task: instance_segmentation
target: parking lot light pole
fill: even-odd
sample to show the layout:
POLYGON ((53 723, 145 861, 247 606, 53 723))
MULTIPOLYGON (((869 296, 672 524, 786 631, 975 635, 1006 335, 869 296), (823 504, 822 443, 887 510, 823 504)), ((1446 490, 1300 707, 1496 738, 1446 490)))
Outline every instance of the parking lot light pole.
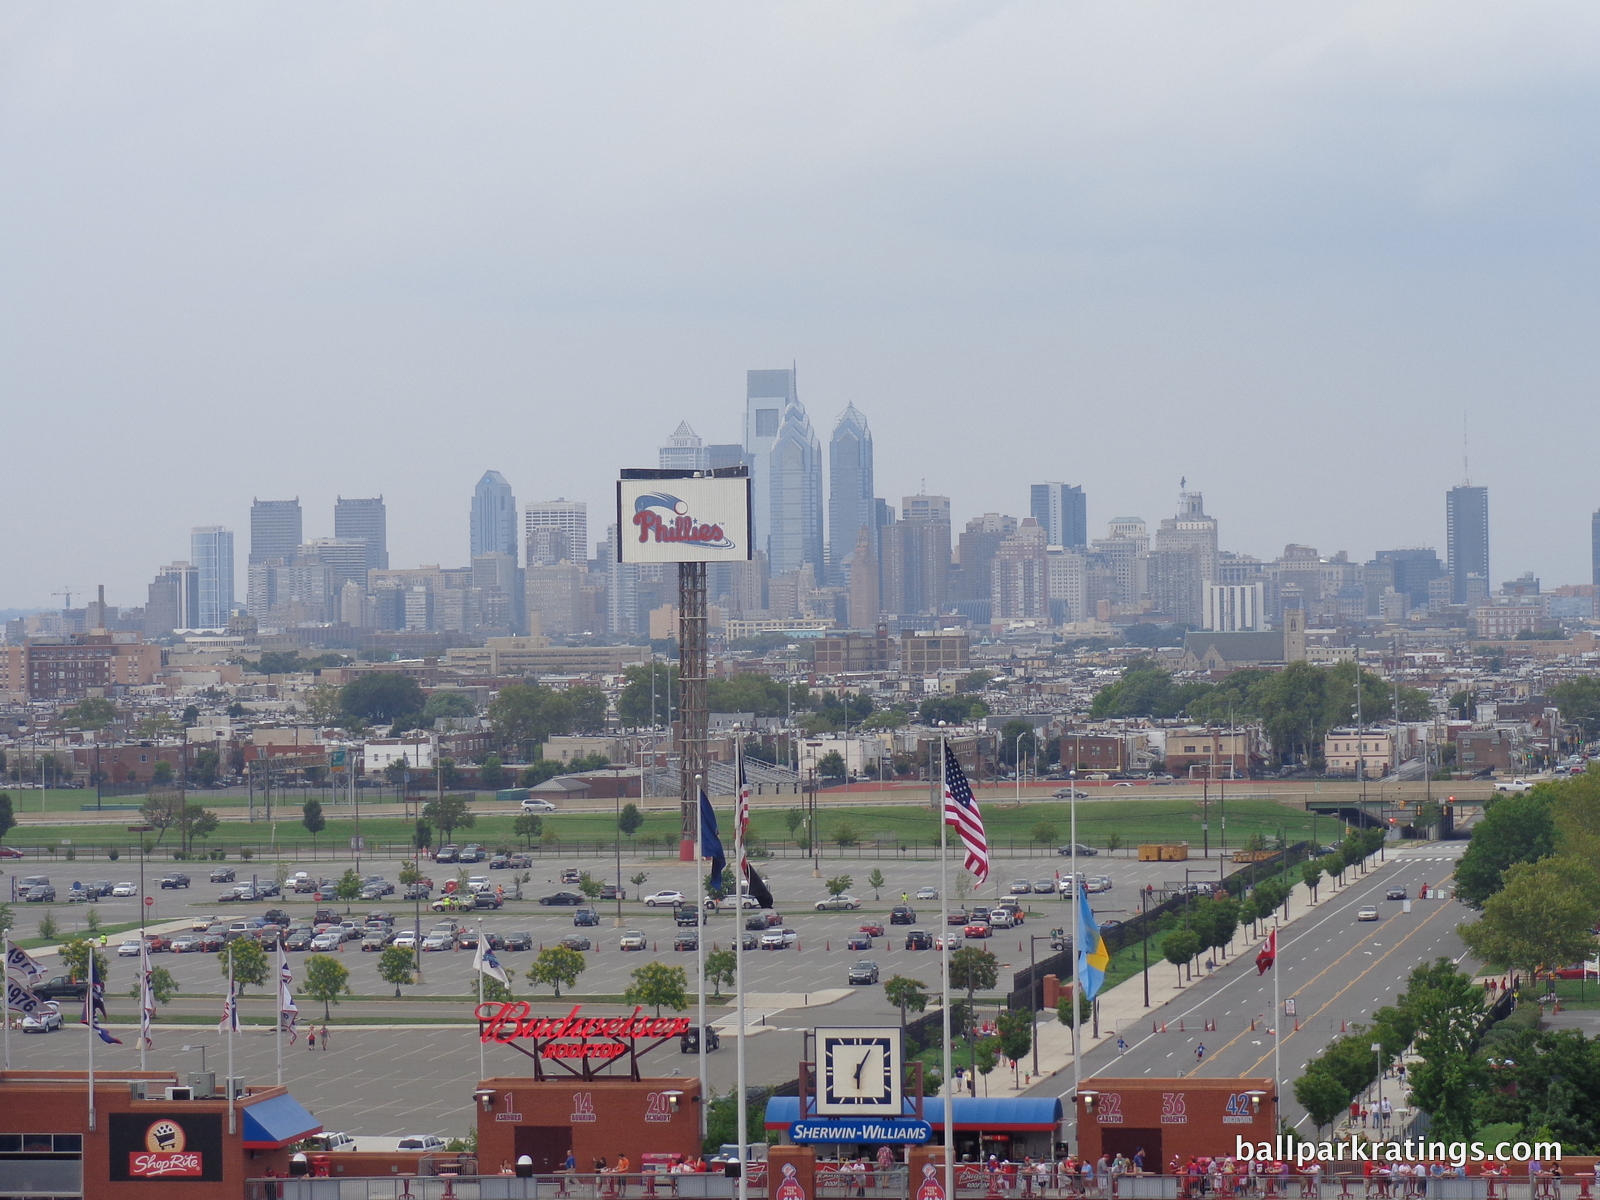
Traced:
MULTIPOLYGON (((616 899, 616 915, 614 919, 614 927, 623 928, 624 920, 622 910, 622 880, 620 854, 620 840, 622 835, 621 822, 621 798, 619 788, 615 806, 616 824, 615 834, 616 899)), ((641 770, 641 785, 643 775, 641 770)))

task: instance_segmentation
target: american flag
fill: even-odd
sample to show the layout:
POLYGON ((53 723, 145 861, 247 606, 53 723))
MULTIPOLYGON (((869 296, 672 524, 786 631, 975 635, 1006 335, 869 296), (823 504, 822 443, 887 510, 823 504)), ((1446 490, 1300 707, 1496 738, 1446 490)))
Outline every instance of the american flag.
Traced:
POLYGON ((955 829, 966 851, 965 867, 980 885, 985 882, 989 869, 989 853, 983 821, 970 786, 953 749, 946 743, 944 747, 944 782, 943 786, 944 822, 955 829))
POLYGON ((238 989, 234 981, 230 979, 228 991, 224 1001, 222 1017, 218 1024, 218 1032, 223 1034, 236 1033, 239 1029, 238 989))

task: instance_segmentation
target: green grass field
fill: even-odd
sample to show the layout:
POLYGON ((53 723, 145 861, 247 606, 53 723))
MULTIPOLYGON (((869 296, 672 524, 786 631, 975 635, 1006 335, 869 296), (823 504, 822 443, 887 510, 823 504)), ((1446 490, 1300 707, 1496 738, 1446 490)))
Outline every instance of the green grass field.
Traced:
MULTIPOLYGON (((826 858, 864 856, 937 846, 939 829, 935 815, 922 805, 821 806, 818 819, 826 858)), ((1150 841, 1202 843, 1205 814, 1200 798, 1088 802, 1078 805, 1078 840, 1086 844, 1105 848, 1115 836, 1124 847, 1150 841)), ((259 854, 276 849, 308 857, 346 857, 354 823, 347 810, 326 810, 327 828, 315 838, 303 828, 298 806, 276 809, 276 821, 226 822, 198 847, 199 851, 224 850, 233 859, 244 846, 259 854)), ((1056 801, 1025 801, 1020 805, 996 803, 982 805, 991 844, 999 851, 1048 850, 1069 840, 1069 805, 1056 801)), ((1335 838, 1338 833, 1337 821, 1269 800, 1233 800, 1226 805, 1226 846, 1237 846, 1257 832, 1268 839, 1335 838)), ((12 830, 5 841, 29 853, 63 857, 69 843, 78 858, 100 858, 113 846, 124 856, 137 852, 137 836, 118 823, 97 826, 27 825, 12 830)), ((548 854, 612 844, 616 818, 607 812, 571 812, 543 816, 543 837, 534 845, 548 854)), ((491 814, 480 801, 473 827, 454 831, 452 840, 496 847, 523 848, 513 831, 515 816, 504 804, 491 814)), ((634 854, 676 853, 679 827, 675 813, 653 812, 625 849, 634 854)), ((758 809, 752 816, 752 844, 779 854, 796 852, 784 810, 758 809)), ((397 817, 363 817, 360 829, 370 851, 407 844, 415 824, 397 817)), ((1209 814, 1212 847, 1224 842, 1223 809, 1213 801, 1209 814)), ((159 858, 169 857, 171 833, 154 853, 159 858)), ((731 810, 717 814, 725 832, 731 823, 731 810)))

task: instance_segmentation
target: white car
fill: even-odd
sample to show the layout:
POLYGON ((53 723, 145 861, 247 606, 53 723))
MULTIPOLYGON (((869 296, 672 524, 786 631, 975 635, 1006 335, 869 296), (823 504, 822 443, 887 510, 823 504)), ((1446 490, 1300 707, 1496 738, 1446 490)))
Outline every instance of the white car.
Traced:
POLYGON ((1356 918, 1358 922, 1380 921, 1380 914, 1378 909, 1374 907, 1364 907, 1359 909, 1356 918))
POLYGON ((644 903, 649 907, 665 906, 670 907, 680 905, 685 901, 684 893, 673 890, 663 890, 644 898, 644 903))
POLYGON ((553 813, 557 811, 556 807, 551 801, 535 798, 528 798, 521 801, 521 811, 525 813, 553 813))
POLYGON ((919 889, 915 894, 915 899, 920 901, 929 900, 939 900, 939 889, 930 886, 919 889))
POLYGON ((626 930, 619 939, 619 949, 625 951, 645 951, 648 947, 648 942, 643 932, 638 930, 626 930))
POLYGON ((329 952, 337 950, 344 940, 342 932, 336 928, 315 936, 311 943, 311 950, 319 952, 329 952))
POLYGON ((417 943, 417 936, 415 930, 406 930, 397 934, 391 943, 393 947, 408 948, 414 948, 417 943))
POLYGON ((405 1151, 442 1152, 446 1143, 440 1137, 432 1135, 414 1137, 406 1137, 399 1140, 398 1150, 405 1151))
POLYGON ((797 942, 798 936, 794 929, 786 928, 770 929, 761 935, 760 944, 763 950, 780 950, 785 949, 797 942))
POLYGON ((23 1033, 46 1033, 63 1028, 63 1020, 58 1002, 50 1001, 42 1004, 33 1012, 23 1018, 21 1027, 23 1033))
POLYGON ((814 908, 817 912, 834 911, 852 911, 861 908, 861 900, 847 894, 830 897, 815 903, 814 908))
POLYGON ((141 946, 139 941, 136 939, 122 942, 118 947, 117 954, 120 957, 138 957, 141 952, 141 946))
POLYGON ((1520 777, 1509 781, 1499 781, 1494 786, 1494 792, 1501 793, 1520 794, 1528 792, 1532 786, 1526 779, 1520 777))
POLYGON ((746 894, 738 897, 731 895, 724 896, 719 900, 713 897, 708 897, 704 903, 708 910, 726 909, 731 910, 736 908, 749 909, 758 909, 762 907, 759 901, 753 896, 746 894))
POLYGON ((1001 929, 1013 928, 1015 924, 1011 911, 1003 908, 996 908, 989 914, 989 923, 992 928, 1001 929))
POLYGON ((119 882, 113 888, 111 894, 114 897, 132 897, 137 895, 137 886, 131 882, 119 882))
POLYGON ((1109 876, 1100 875, 1088 879, 1085 885, 1086 891, 1090 893, 1099 893, 1112 890, 1113 884, 1109 876))

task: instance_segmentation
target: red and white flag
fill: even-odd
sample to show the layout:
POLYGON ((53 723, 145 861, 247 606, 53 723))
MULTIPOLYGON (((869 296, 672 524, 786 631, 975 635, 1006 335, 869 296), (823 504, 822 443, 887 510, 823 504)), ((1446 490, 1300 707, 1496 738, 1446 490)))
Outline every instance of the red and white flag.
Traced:
POLYGON ((946 743, 944 749, 943 821, 955 829, 966 851, 965 867, 980 885, 986 880, 989 869, 989 850, 982 818, 967 779, 952 748, 946 743))
POLYGON ((1263 974, 1274 966, 1277 953, 1277 930, 1273 929, 1269 934, 1267 941, 1257 955, 1255 959, 1259 974, 1263 974))

